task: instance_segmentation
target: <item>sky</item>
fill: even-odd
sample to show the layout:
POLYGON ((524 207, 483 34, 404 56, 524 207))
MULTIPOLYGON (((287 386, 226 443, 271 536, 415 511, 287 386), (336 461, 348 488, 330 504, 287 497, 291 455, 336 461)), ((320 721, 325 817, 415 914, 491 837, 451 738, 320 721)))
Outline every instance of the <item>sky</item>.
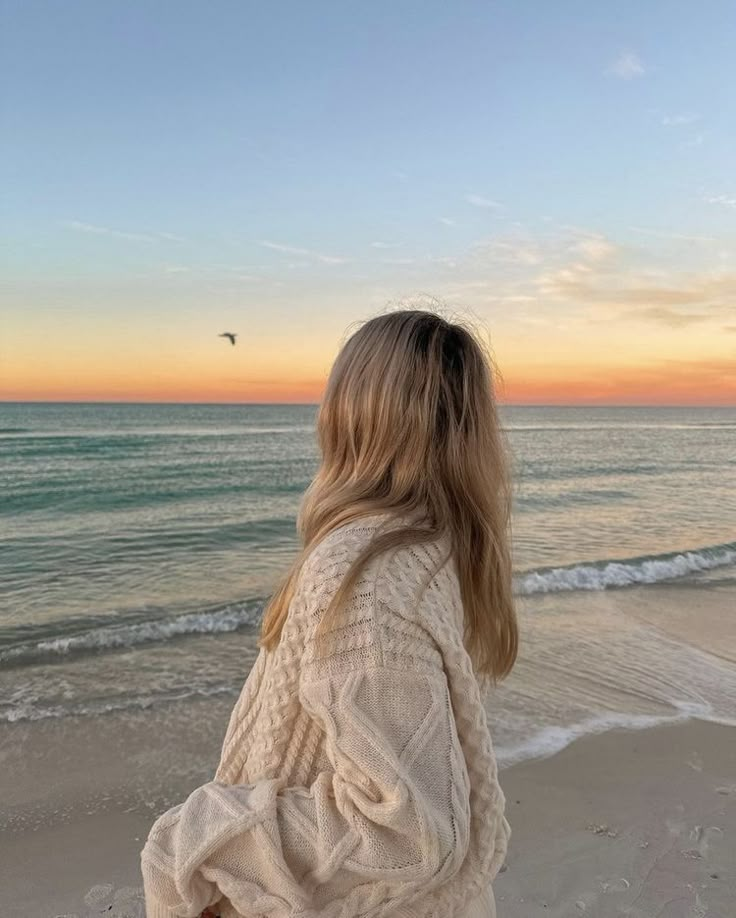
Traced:
POLYGON ((318 402, 340 344, 365 318, 393 308, 419 306, 471 324, 489 346, 498 371, 498 397, 510 404, 736 405, 736 5, 729 0, 593 3, 575 0, 484 2, 249 2, 0 0, 1 199, 0 210, 0 400, 318 402), (219 334, 237 332, 235 347, 219 334))

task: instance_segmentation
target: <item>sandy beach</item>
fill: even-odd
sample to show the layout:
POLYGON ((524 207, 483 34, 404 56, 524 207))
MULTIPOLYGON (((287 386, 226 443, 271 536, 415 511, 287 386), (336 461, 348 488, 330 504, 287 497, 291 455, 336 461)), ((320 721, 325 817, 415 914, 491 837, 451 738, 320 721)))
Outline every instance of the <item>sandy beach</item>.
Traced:
MULTIPOLYGON (((640 730, 617 729, 580 739, 553 756, 521 763, 501 770, 513 836, 506 865, 494 884, 499 918, 551 918, 629 916, 633 918, 734 918, 736 903, 736 728, 694 720, 640 730)), ((136 762, 121 760, 118 785, 105 797, 95 785, 95 769, 80 771, 67 784, 68 799, 77 799, 49 820, 47 789, 31 794, 32 774, 26 774, 26 789, 12 810, 15 818, 3 827, 0 854, 0 881, 4 914, 22 914, 33 918, 109 916, 139 918, 143 913, 137 857, 157 805, 158 789, 153 784, 149 801, 125 790, 126 775, 136 762)), ((197 777, 173 762, 162 777, 172 798, 184 794, 208 775, 197 777)), ((3 726, 4 769, 8 769, 10 735, 3 726)), ((22 787, 22 775, 15 774, 15 789, 22 787)))

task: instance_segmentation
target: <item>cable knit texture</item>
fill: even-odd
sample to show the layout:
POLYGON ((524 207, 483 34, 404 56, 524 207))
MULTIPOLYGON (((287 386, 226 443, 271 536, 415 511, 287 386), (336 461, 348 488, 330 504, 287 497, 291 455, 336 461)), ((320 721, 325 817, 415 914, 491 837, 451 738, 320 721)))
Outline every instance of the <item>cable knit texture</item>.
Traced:
POLYGON ((511 834, 483 703, 488 683, 477 677, 462 639, 463 613, 457 569, 446 536, 424 544, 389 549, 366 565, 348 603, 339 610, 319 659, 315 651, 315 628, 348 567, 377 529, 403 524, 411 518, 376 514, 335 528, 310 554, 301 571, 278 648, 260 652, 230 716, 215 777, 155 820, 141 854, 147 918, 197 918, 208 905, 223 918, 476 918, 493 918, 496 912, 491 885, 504 860, 511 834))

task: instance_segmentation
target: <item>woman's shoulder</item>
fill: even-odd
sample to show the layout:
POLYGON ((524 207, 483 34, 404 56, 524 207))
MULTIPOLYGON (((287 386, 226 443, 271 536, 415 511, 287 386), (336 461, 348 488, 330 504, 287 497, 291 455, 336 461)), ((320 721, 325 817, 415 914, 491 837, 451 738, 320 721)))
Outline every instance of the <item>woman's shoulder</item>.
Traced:
POLYGON ((305 581, 332 575, 338 573, 352 562, 372 539, 377 531, 386 521, 386 514, 373 514, 339 524, 334 527, 315 544, 309 550, 302 564, 300 579, 305 581))
MULTIPOLYGON (((401 529, 416 523, 417 515, 381 512, 362 516, 337 525, 324 536, 309 551, 302 563, 298 580, 298 589, 309 592, 316 587, 323 591, 336 585, 369 544, 381 533, 397 528, 401 529)), ((446 561, 450 552, 449 538, 441 533, 428 541, 412 540, 406 543, 390 546, 369 559, 363 567, 356 588, 364 588, 366 584, 381 581, 396 581, 400 586, 424 584, 446 561)))
MULTIPOLYGON (((328 532, 310 551, 304 562, 304 569, 312 574, 322 573, 352 562, 378 534, 391 530, 405 528, 413 525, 417 519, 416 515, 377 512, 339 524, 328 532)), ((392 546, 379 554, 378 558, 384 562, 379 566, 385 569, 389 559, 395 569, 415 572, 421 577, 423 573, 431 574, 449 553, 450 545, 449 539, 443 532, 427 541, 414 541, 392 546)))
MULTIPOLYGON (((390 547, 367 560, 351 590, 352 597, 347 606, 360 610, 360 616, 365 620, 365 610, 370 607, 384 625, 399 626, 411 633, 429 633, 435 644, 458 643, 463 621, 463 609, 460 587, 449 535, 441 533, 426 541, 411 541, 390 547)), ((353 563, 379 531, 412 524, 404 517, 373 514, 337 526, 321 539, 304 561, 296 590, 295 609, 308 611, 310 615, 326 607, 353 563)))

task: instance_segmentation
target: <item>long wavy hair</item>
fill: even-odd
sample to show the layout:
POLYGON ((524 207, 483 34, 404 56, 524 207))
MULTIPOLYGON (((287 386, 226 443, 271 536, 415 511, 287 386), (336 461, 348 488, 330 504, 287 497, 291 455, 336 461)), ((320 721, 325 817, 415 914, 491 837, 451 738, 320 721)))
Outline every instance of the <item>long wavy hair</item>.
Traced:
POLYGON ((431 540, 448 531, 461 587, 465 624, 463 640, 477 673, 496 681, 510 673, 518 653, 518 629, 512 583, 511 532, 512 483, 510 453, 497 413, 493 358, 478 336, 461 322, 449 322, 437 312, 418 309, 394 309, 365 321, 343 344, 332 367, 317 416, 317 437, 323 461, 302 498, 296 522, 302 549, 267 604, 262 622, 259 645, 271 651, 278 643, 301 565, 313 547, 335 527, 370 514, 412 515, 412 526, 391 529, 375 537, 351 564, 318 627, 318 637, 347 598, 367 560, 395 546, 431 540), (423 525, 414 525, 417 510, 423 525))

